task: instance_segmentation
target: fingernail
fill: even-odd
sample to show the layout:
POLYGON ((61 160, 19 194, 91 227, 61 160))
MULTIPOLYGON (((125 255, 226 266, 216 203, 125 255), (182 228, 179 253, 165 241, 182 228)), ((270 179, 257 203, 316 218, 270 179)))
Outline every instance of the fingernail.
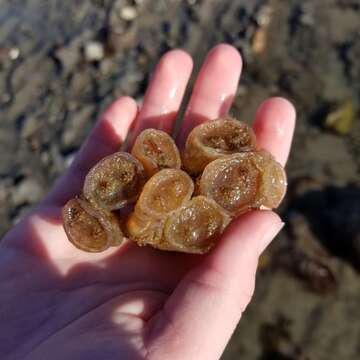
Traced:
POLYGON ((265 232, 260 243, 260 254, 264 251, 275 237, 281 230, 284 227, 285 223, 283 222, 277 222, 271 225, 265 232))

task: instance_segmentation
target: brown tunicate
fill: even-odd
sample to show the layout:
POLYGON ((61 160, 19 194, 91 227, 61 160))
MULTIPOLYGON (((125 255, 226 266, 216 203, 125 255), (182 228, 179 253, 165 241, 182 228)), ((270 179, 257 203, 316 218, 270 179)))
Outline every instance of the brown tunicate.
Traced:
POLYGON ((258 162, 259 169, 261 169, 262 173, 262 180, 260 190, 257 196, 257 204, 255 204, 255 207, 260 207, 262 206, 269 209, 277 208, 279 206, 285 195, 287 186, 287 180, 285 171, 282 165, 276 161, 272 155, 268 151, 263 150, 256 153, 256 158, 258 162))
POLYGON ((250 209, 263 207, 270 208, 274 208, 279 205, 285 193, 286 187, 286 178, 285 173, 281 165, 266 151, 261 151, 240 153, 221 158, 212 162, 205 168, 200 180, 200 193, 214 200, 232 216, 236 216, 245 212, 250 209))
POLYGON ((127 233, 131 239, 135 241, 139 244, 154 244, 160 241, 165 218, 173 211, 180 207, 191 198, 194 190, 194 185, 192 179, 184 171, 177 169, 163 169, 158 172, 147 181, 133 211, 128 218, 126 225, 127 233))
POLYGON ((88 201, 95 204, 99 207, 109 210, 113 210, 122 208, 127 204, 136 201, 140 193, 145 182, 145 174, 143 166, 138 160, 129 153, 121 152, 117 152, 102 159, 90 170, 85 179, 83 190, 83 194, 88 201))
POLYGON ((153 129, 146 129, 139 134, 133 146, 131 153, 135 157, 143 164, 147 176, 150 177, 161 169, 170 168, 180 169, 181 165, 181 160, 179 151, 173 139, 164 131, 153 129))
POLYGON ((224 118, 206 122, 195 127, 188 136, 182 158, 184 167, 189 174, 196 175, 201 173, 208 163, 216 159, 232 154, 241 152, 254 151, 256 147, 256 139, 252 128, 245 123, 232 118, 224 118))
POLYGON ((194 190, 194 183, 188 174, 181 170, 177 169, 164 169, 158 172, 147 181, 135 206, 134 212, 139 216, 146 217, 153 219, 161 219, 168 215, 170 212, 180 207, 191 198, 194 190))
POLYGON ((81 198, 73 198, 67 202, 62 211, 64 229, 70 242, 79 249, 89 252, 101 252, 112 246, 120 245, 123 240, 123 234, 118 220, 114 214, 106 210, 93 207, 89 202, 81 198))
POLYGON ((162 218, 156 219, 144 213, 139 210, 134 209, 134 210, 128 217, 126 223, 125 231, 127 236, 141 246, 142 245, 150 244, 154 242, 155 244, 162 236, 162 232, 164 221, 162 218))
POLYGON ((140 246, 147 245, 151 245, 155 247, 162 241, 164 223, 166 219, 153 219, 143 215, 140 215, 135 212, 129 216, 127 221, 126 226, 127 235, 140 246))
POLYGON ((190 253, 203 254, 210 250, 214 245, 230 221, 230 217, 225 213, 223 209, 212 200, 203 196, 197 196, 192 199, 186 204, 168 216, 164 226, 163 242, 158 243, 156 247, 166 250, 173 250, 190 253))
POLYGON ((64 228, 69 239, 76 247, 89 252, 98 252, 121 243, 125 235, 139 245, 150 245, 158 249, 200 254, 207 252, 212 248, 232 218, 252 209, 277 207, 284 196, 286 185, 286 176, 283 168, 267 151, 256 149, 256 140, 252 129, 246 124, 231 118, 225 118, 208 122, 195 127, 187 139, 183 156, 184 171, 180 169, 182 164, 179 152, 174 142, 167 133, 153 129, 144 130, 135 141, 131 154, 123 152, 117 152, 102 159, 91 169, 85 178, 82 194, 68 202, 63 209, 63 220, 64 228), (135 206, 122 207, 135 202, 135 206))

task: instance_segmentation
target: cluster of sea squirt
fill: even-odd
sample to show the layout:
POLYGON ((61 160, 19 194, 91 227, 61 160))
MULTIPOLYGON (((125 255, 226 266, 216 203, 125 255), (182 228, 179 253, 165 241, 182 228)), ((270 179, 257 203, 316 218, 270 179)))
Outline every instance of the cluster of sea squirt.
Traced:
POLYGON ((89 252, 101 252, 112 246, 119 246, 126 237, 141 246, 149 245, 158 249, 202 254, 210 250, 215 244, 232 219, 252 209, 275 208, 280 204, 286 189, 286 176, 283 168, 270 153, 257 147, 255 134, 247 124, 232 118, 221 118, 198 125, 191 131, 181 154, 172 138, 165 132, 154 129, 146 129, 137 137, 130 153, 124 152, 116 152, 102 159, 88 172, 83 185, 82 193, 67 202, 63 209, 63 225, 69 241, 79 249, 89 252), (132 211, 126 215, 120 210, 132 203, 132 211))

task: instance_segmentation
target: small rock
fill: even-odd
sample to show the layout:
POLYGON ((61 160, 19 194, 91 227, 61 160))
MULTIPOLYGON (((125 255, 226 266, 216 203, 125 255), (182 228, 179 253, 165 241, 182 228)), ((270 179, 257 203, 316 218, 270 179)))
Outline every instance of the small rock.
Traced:
POLYGON ((273 17, 274 8, 270 5, 265 5, 260 8, 255 18, 258 27, 253 35, 251 44, 251 48, 252 52, 256 55, 263 53, 266 49, 268 41, 268 37, 269 27, 273 17))
POLYGON ((251 46, 252 50, 254 54, 258 55, 264 52, 266 48, 267 44, 267 39, 268 31, 267 27, 263 26, 265 27, 261 27, 255 32, 251 46))
POLYGON ((3 63, 9 60, 14 61, 19 58, 20 54, 20 52, 19 48, 13 47, 0 47, 0 63, 3 63))
POLYGON ((30 178, 24 178, 21 182, 16 185, 12 190, 12 201, 15 206, 19 206, 25 204, 31 204, 35 203, 41 199, 43 192, 41 185, 34 179, 30 178))
POLYGON ((312 27, 311 26, 315 25, 315 20, 312 14, 308 13, 304 13, 300 18, 300 22, 304 25, 308 26, 312 27))
POLYGON ((56 50, 55 55, 58 60, 60 62, 63 69, 64 74, 67 74, 74 70, 74 69, 79 62, 80 58, 80 45, 78 41, 75 41, 66 46, 60 47, 60 48, 56 50))
POLYGON ((96 62, 100 61, 104 58, 105 54, 105 50, 103 44, 97 41, 90 41, 85 45, 84 50, 84 54, 86 61, 91 62, 96 62))
POLYGON ((270 5, 266 5, 262 6, 256 16, 256 21, 258 25, 262 27, 264 26, 268 26, 270 23, 272 19, 273 11, 274 11, 272 6, 270 5))
POLYGON ((19 58, 20 54, 20 49, 14 47, 9 50, 9 58, 14 61, 15 60, 19 58))
POLYGON ((341 104, 333 111, 328 114, 325 120, 324 126, 334 131, 340 135, 345 135, 349 134, 353 125, 356 115, 356 111, 354 103, 350 99, 341 104))
POLYGON ((138 15, 137 10, 135 7, 131 6, 124 6, 120 11, 120 16, 123 20, 128 21, 133 21, 137 16, 138 15))

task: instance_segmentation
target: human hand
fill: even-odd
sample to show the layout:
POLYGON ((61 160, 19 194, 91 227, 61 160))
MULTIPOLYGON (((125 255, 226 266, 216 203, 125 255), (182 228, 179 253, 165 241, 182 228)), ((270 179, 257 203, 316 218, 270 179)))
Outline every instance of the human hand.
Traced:
MULTIPOLYGON (((7 234, 0 244, 0 359, 117 359, 219 359, 254 290, 256 269, 259 256, 283 226, 280 218, 272 211, 252 211, 233 221, 217 245, 209 254, 201 256, 159 251, 149 247, 141 248, 128 241, 119 248, 111 248, 101 254, 85 253, 75 248, 67 239, 62 226, 61 207, 71 197, 80 192, 83 180, 89 168, 106 155, 119 149, 130 128, 136 134, 144 128, 154 127, 171 132, 192 68, 192 60, 183 50, 173 50, 164 55, 157 66, 147 90, 143 105, 139 112, 133 98, 122 97, 115 101, 100 119, 69 169, 57 183, 49 195, 38 207, 7 234)), ((210 51, 200 71, 180 130, 178 141, 181 145, 188 132, 199 122, 225 115, 228 111, 236 91, 242 63, 238 53, 232 46, 221 44, 210 51)), ((280 98, 272 98, 262 104, 253 123, 259 146, 269 150, 283 166, 288 156, 295 120, 295 111, 289 102, 280 98)))

